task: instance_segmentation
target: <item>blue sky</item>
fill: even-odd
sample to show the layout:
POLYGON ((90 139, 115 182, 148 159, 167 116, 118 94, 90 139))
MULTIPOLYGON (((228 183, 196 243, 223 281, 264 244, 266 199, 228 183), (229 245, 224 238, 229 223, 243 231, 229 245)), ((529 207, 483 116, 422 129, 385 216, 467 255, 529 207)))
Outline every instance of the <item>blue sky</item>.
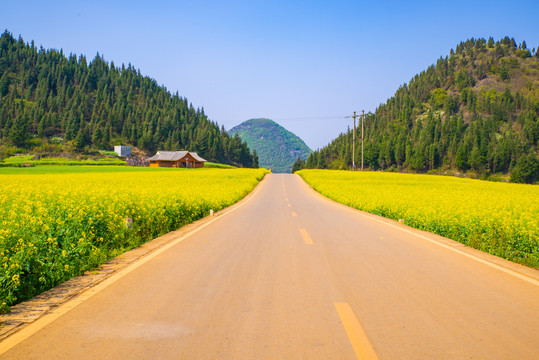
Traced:
POLYGON ((350 119, 343 119, 354 111, 373 111, 395 93, 398 87, 445 55, 460 42, 472 37, 514 37, 519 44, 524 40, 530 49, 539 46, 539 2, 535 1, 315 1, 143 1, 13 1, 0 5, 0 27, 46 48, 63 49, 65 53, 85 54, 91 61, 98 52, 117 65, 130 63, 171 91, 187 98, 196 107, 203 107, 208 117, 228 129, 250 118, 259 117, 271 118, 301 137, 314 149, 324 146, 351 125, 350 119))

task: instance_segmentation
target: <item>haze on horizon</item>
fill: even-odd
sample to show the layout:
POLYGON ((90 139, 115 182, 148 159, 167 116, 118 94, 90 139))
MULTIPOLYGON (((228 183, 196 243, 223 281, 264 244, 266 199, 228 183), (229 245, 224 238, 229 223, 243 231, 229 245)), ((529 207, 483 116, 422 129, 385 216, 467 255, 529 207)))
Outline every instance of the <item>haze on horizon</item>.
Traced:
POLYGON ((270 118, 299 136, 313 149, 320 148, 351 126, 351 120, 343 118, 355 111, 373 111, 395 93, 398 87, 445 55, 460 42, 468 39, 493 36, 496 41, 505 36, 514 37, 518 44, 525 40, 529 49, 539 47, 539 28, 536 24, 539 5, 536 1, 453 1, 449 3, 422 1, 381 1, 374 4, 361 1, 274 1, 270 3, 259 1, 154 1, 150 4, 142 1, 54 1, 44 2, 32 0, 22 3, 12 2, 1 5, 0 24, 3 29, 45 48, 63 49, 64 53, 84 54, 91 61, 97 53, 117 66, 130 63, 144 75, 152 77, 171 92, 187 98, 196 107, 203 108, 210 119, 229 129, 250 118, 270 118))

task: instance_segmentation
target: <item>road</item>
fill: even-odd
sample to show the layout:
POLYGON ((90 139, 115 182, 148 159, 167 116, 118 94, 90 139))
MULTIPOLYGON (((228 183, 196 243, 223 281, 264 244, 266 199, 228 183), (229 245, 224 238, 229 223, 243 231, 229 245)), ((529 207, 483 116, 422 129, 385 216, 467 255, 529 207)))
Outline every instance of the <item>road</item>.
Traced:
POLYGON ((10 349, 0 347, 1 359, 377 359, 539 359, 539 283, 532 269, 530 277, 470 255, 447 242, 432 240, 421 232, 346 208, 315 194, 298 176, 272 174, 265 179, 255 195, 234 210, 217 218, 207 226, 96 290, 92 295, 76 300, 46 325, 35 328, 10 349))

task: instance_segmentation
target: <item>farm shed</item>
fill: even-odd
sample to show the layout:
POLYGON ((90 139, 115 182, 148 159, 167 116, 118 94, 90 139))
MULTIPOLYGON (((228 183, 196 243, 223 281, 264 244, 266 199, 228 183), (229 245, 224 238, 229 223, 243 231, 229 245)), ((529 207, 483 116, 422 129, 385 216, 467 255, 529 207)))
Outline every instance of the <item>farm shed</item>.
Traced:
POLYGON ((127 157, 131 156, 131 146, 114 146, 114 150, 119 156, 123 157, 127 157))
POLYGON ((153 156, 148 159, 150 167, 164 167, 187 168, 199 168, 203 167, 206 160, 200 157, 196 152, 182 151, 159 151, 153 156))

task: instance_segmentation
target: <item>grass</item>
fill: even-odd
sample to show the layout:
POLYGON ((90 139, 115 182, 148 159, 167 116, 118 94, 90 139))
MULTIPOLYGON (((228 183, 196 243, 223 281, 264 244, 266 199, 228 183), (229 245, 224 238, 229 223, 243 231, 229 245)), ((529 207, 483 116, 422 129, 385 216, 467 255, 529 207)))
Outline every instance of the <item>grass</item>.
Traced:
POLYGON ((94 160, 90 159, 83 160, 69 159, 59 157, 47 158, 42 158, 38 160, 33 160, 34 156, 32 155, 23 155, 19 156, 13 156, 5 159, 0 165, 0 167, 6 167, 4 166, 13 167, 40 166, 45 165, 91 165, 95 166, 110 165, 125 165, 125 161, 118 158, 102 158, 94 160))
POLYGON ((206 162, 204 165, 204 167, 209 168, 213 168, 228 169, 232 169, 236 168, 235 166, 223 164, 210 162, 206 162))
POLYGON ((96 166, 82 165, 78 166, 60 165, 42 165, 44 166, 26 167, 0 167, 0 175, 21 175, 58 174, 79 173, 83 174, 100 173, 138 172, 153 171, 159 172, 160 171, 174 171, 179 169, 163 168, 133 167, 123 166, 117 166, 113 165, 109 166, 96 166))

